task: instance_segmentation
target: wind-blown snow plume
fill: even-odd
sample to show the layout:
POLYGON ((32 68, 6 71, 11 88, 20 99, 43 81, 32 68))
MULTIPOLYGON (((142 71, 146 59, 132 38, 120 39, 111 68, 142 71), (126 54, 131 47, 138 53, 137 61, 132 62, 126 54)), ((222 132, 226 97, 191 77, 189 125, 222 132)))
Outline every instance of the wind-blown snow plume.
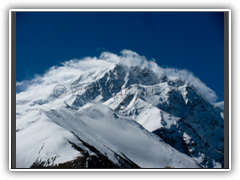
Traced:
POLYGON ((146 67, 150 69, 159 75, 165 75, 171 77, 178 77, 193 84, 197 90, 201 93, 211 102, 215 102, 218 98, 215 92, 204 84, 201 80, 192 73, 187 70, 182 70, 174 68, 163 68, 157 65, 154 60, 147 60, 145 56, 141 56, 135 52, 128 50, 122 50, 120 55, 115 54, 110 52, 102 52, 99 57, 86 57, 82 59, 73 59, 62 63, 62 66, 55 66, 51 67, 48 71, 41 76, 37 75, 31 80, 29 81, 24 80, 24 81, 16 83, 17 89, 17 93, 24 91, 29 91, 29 95, 44 95, 44 92, 39 92, 42 90, 52 92, 53 87, 57 84, 62 84, 69 83, 74 79, 78 78, 81 73, 92 69, 101 68, 109 68, 113 66, 117 63, 123 64, 129 67, 134 66, 146 67))

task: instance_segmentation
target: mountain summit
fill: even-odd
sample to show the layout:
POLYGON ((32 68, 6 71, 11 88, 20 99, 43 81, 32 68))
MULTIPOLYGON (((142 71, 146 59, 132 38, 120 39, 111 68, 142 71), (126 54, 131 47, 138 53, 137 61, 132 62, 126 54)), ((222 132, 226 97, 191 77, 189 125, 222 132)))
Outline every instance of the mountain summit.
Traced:
POLYGON ((58 99, 57 95, 62 92, 56 90, 57 94, 52 91, 54 87, 50 85, 45 96, 30 98, 31 90, 17 94, 16 131, 17 145, 17 168, 136 168, 163 168, 167 166, 177 168, 222 168, 224 163, 224 113, 222 109, 213 105, 190 83, 185 81, 178 77, 169 77, 165 75, 158 75, 146 67, 134 66, 128 67, 119 63, 110 67, 96 68, 80 73, 78 78, 63 82, 64 96, 58 99))

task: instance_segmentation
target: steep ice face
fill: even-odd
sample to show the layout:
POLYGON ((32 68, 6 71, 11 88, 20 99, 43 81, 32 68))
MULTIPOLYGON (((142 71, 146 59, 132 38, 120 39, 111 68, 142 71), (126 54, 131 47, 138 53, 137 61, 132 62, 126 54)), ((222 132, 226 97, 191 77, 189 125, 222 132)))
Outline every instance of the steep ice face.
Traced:
POLYGON ((142 69, 138 66, 133 66, 132 68, 131 66, 128 72, 127 77, 125 77, 125 86, 122 87, 124 88, 128 87, 133 84, 151 85, 157 84, 161 81, 158 78, 157 74, 156 74, 152 71, 146 68, 142 69))

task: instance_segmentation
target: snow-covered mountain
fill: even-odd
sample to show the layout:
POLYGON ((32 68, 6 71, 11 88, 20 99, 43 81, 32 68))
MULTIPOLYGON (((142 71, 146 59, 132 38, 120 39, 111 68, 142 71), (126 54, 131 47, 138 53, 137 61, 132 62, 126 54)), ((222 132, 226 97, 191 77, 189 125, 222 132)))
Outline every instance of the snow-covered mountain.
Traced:
POLYGON ((135 66, 128 67, 119 63, 112 66, 91 69, 80 73, 78 78, 64 81, 67 92, 64 97, 56 98, 53 92, 54 86, 50 85, 44 90, 49 92, 39 97, 32 95, 30 90, 17 94, 16 130, 17 138, 17 167, 21 168, 38 167, 56 168, 60 167, 77 168, 163 168, 167 166, 178 168, 223 168, 224 146, 223 130, 224 120, 224 114, 223 110, 213 105, 191 84, 178 77, 169 77, 157 74, 145 67, 135 66))

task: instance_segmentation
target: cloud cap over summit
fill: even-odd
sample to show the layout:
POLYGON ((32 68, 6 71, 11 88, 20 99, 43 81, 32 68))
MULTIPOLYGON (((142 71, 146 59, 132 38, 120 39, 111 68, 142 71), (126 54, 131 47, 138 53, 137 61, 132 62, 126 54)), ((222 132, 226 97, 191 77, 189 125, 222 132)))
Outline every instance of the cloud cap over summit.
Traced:
POLYGON ((62 63, 61 62, 62 66, 54 66, 50 68, 42 75, 36 75, 33 79, 29 80, 25 80, 21 82, 16 82, 17 89, 17 93, 25 91, 35 91, 40 89, 47 89, 47 87, 52 86, 58 84, 63 84, 79 77, 81 73, 97 68, 112 68, 115 64, 120 63, 128 67, 135 66, 145 67, 151 70, 160 76, 165 75, 171 77, 177 77, 194 85, 195 88, 209 100, 209 102, 216 102, 218 98, 215 92, 211 89, 205 84, 197 77, 191 72, 185 69, 169 68, 165 68, 161 67, 156 63, 154 59, 149 60, 144 56, 142 56, 137 53, 130 50, 123 49, 119 55, 106 51, 101 53, 100 57, 87 57, 80 59, 73 59, 62 63))

